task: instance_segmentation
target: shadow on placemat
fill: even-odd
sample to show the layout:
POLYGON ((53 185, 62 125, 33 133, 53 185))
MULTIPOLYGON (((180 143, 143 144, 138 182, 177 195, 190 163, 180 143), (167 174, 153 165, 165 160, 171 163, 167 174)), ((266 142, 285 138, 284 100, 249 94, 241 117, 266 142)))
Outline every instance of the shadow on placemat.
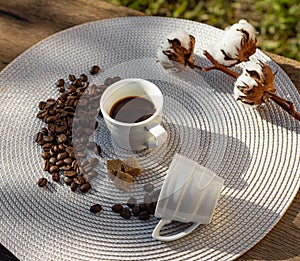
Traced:
POLYGON ((0 260, 3 261, 19 261, 19 259, 18 259, 8 250, 1 244, 0 245, 0 260))

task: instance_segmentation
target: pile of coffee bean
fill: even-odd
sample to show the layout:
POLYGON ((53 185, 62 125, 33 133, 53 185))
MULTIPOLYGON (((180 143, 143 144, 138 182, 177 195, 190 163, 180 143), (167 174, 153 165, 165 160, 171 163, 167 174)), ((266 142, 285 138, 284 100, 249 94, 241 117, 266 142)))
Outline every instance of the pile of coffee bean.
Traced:
POLYGON ((112 206, 112 211, 119 214, 122 218, 126 219, 130 219, 133 215, 139 219, 144 221, 149 220, 151 216, 155 215, 155 210, 160 191, 161 190, 153 190, 154 188, 153 184, 149 183, 144 186, 144 190, 147 192, 144 196, 144 200, 142 202, 138 202, 136 198, 134 197, 130 197, 127 202, 125 206, 119 203, 112 206))
MULTIPOLYGON (((63 180, 65 184, 69 185, 73 192, 79 190, 84 193, 91 189, 90 179, 96 176, 97 172, 94 169, 99 162, 98 158, 87 159, 87 149, 92 149, 97 156, 101 155, 101 147, 94 142, 90 142, 89 138, 94 131, 98 127, 97 116, 99 113, 99 105, 101 96, 105 89, 111 84, 119 80, 120 77, 107 78, 103 85, 98 86, 94 85, 89 86, 88 76, 82 73, 78 78, 70 74, 67 82, 63 79, 57 79, 56 86, 60 94, 57 99, 50 98, 45 101, 40 101, 38 105, 39 110, 36 117, 46 124, 35 136, 35 141, 41 146, 42 150, 41 156, 43 159, 42 169, 50 173, 53 181, 58 182, 63 180)), ((100 71, 100 67, 96 65, 89 71, 93 76, 100 71)), ((39 186, 45 186, 45 179, 37 181, 39 186)))

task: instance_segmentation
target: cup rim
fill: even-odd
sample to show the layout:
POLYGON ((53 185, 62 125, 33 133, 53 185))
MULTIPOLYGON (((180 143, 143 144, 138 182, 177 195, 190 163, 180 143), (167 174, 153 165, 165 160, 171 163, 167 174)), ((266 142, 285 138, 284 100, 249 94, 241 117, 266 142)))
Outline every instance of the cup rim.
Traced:
POLYGON ((114 87, 118 84, 121 84, 122 82, 141 81, 147 82, 149 84, 153 85, 159 92, 159 93, 163 99, 163 97, 162 93, 158 86, 151 82, 147 80, 139 78, 127 78, 114 83, 108 87, 107 88, 102 95, 101 99, 100 100, 100 109, 103 116, 104 117, 112 123, 116 125, 128 127, 139 126, 146 124, 151 121, 160 114, 160 110, 157 110, 148 118, 147 119, 140 122, 134 123, 127 123, 115 120, 116 119, 111 118, 109 114, 103 109, 102 101, 104 96, 104 94, 110 87, 114 87))

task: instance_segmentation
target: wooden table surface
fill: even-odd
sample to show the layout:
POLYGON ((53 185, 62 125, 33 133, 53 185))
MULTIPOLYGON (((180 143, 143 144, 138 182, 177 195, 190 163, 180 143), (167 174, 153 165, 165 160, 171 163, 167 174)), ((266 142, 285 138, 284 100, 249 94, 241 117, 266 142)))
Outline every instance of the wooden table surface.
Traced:
MULTIPOLYGON (((133 16, 140 16, 145 14, 127 8, 113 5, 100 0, 0 0, 0 71, 21 53, 39 41, 57 32, 76 25, 92 21, 116 17, 133 16)), ((255 246, 237 260, 241 261, 246 260, 300 260, 300 190, 288 210, 275 227, 255 246)), ((299 62, 269 53, 267 53, 275 62, 279 64, 291 79, 300 93, 300 64, 299 62)), ((6 249, 0 245, 0 261, 16 260, 8 254, 6 249)))

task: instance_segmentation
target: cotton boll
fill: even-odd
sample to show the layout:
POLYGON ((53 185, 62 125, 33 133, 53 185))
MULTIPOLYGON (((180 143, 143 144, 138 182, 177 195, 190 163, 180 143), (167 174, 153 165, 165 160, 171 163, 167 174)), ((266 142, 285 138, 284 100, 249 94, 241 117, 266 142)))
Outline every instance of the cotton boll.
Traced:
POLYGON ((169 50, 167 49, 159 48, 158 53, 157 51, 157 56, 158 60, 160 63, 164 68, 164 69, 169 70, 174 72, 178 72, 184 69, 185 65, 177 62, 171 61, 168 57, 168 56, 163 53, 163 50, 169 50))
POLYGON ((221 64, 228 67, 232 66, 241 62, 248 61, 250 56, 254 54, 256 50, 256 42, 257 44, 256 33, 254 27, 245 20, 240 20, 239 23, 233 25, 227 28, 220 42, 216 44, 215 50, 212 54, 215 60, 216 60, 221 64))
POLYGON ((251 77, 249 75, 241 74, 237 79, 234 85, 235 87, 242 86, 242 87, 247 88, 248 91, 252 89, 253 89, 253 87, 257 85, 257 82, 251 77))
POLYGON ((274 94, 276 91, 274 84, 274 75, 270 67, 266 64, 258 60, 252 60, 254 61, 245 62, 242 74, 238 77, 234 85, 234 98, 246 105, 250 105, 252 107, 256 107, 266 102, 270 97, 270 95, 274 94))
POLYGON ((243 98, 247 99, 247 95, 240 91, 235 84, 233 91, 234 92, 233 95, 234 99, 236 100, 244 106, 250 108, 256 108, 260 105, 256 104, 249 104, 242 101, 243 98))
MULTIPOLYGON (((254 79, 247 75, 243 74, 241 74, 237 79, 235 83, 234 84, 234 91, 233 95, 235 100, 242 101, 242 100, 243 97, 247 99, 247 94, 251 92, 252 89, 256 86, 257 86, 257 82, 254 79)), ((243 102, 242 103, 248 107, 257 107, 257 104, 250 104, 243 102)))
POLYGON ((261 62, 257 60, 252 60, 245 62, 243 65, 243 72, 241 73, 248 75, 249 73, 249 71, 256 71, 259 75, 263 75, 261 62))
POLYGON ((169 70, 170 69, 174 71, 181 71, 187 65, 194 68, 193 51, 194 53, 195 38, 191 35, 189 35, 186 31, 182 29, 178 29, 168 35, 162 45, 159 47, 157 55, 159 61, 164 68, 169 70))
POLYGON ((239 22, 235 24, 230 27, 230 30, 240 30, 242 29, 248 32, 249 33, 249 37, 252 38, 252 37, 256 37, 257 33, 257 32, 253 26, 248 22, 246 21, 248 20, 242 19, 240 20, 239 21, 239 22))
MULTIPOLYGON (((179 29, 169 34, 166 38, 170 40, 177 39, 181 42, 181 44, 184 48, 189 49, 190 47, 190 35, 183 29, 179 29)), ((165 44, 167 42, 166 40, 165 44)))
POLYGON ((221 64, 225 66, 230 67, 238 63, 239 63, 238 55, 238 51, 236 47, 239 43, 240 43, 241 39, 236 37, 234 38, 230 38, 229 36, 230 40, 226 41, 221 41, 213 50, 212 54, 215 60, 219 62, 221 64))

